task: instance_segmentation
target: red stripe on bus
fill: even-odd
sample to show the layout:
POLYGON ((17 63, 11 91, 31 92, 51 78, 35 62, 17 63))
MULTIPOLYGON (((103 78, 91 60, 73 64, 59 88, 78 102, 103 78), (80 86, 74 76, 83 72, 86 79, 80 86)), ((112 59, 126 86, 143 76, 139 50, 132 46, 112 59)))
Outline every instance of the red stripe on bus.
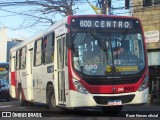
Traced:
POLYGON ((11 72, 11 85, 16 87, 16 83, 15 72, 11 72))
POLYGON ((73 78, 74 70, 73 72, 72 61, 72 54, 71 49, 68 49, 68 73, 69 85, 69 89, 72 90, 76 91, 75 86, 74 86, 72 78, 73 78))
POLYGON ((125 83, 121 85, 91 85, 87 84, 84 80, 80 80, 80 83, 92 94, 106 94, 125 93, 132 92, 136 92, 142 83, 145 77, 146 73, 146 71, 138 81, 137 83, 131 84, 125 84, 125 83))

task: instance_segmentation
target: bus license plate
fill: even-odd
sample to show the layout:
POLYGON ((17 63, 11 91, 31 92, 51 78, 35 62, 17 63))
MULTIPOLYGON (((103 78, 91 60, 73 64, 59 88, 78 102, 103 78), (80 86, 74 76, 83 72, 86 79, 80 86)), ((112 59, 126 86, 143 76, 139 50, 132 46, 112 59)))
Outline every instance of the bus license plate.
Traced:
POLYGON ((122 101, 120 100, 110 100, 112 101, 108 101, 108 105, 111 106, 122 105, 122 101))

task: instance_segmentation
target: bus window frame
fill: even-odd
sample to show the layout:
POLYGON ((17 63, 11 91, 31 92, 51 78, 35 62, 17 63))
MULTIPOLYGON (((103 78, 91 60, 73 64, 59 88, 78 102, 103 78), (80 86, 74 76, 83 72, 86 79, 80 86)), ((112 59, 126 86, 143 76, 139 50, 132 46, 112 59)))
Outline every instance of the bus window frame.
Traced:
POLYGON ((24 53, 20 54, 19 60, 20 64, 20 68, 18 69, 22 70, 26 69, 26 45, 24 48, 23 46, 20 50, 20 52, 23 52, 23 49, 25 49, 24 55, 25 53, 24 58, 22 58, 22 54, 24 53), (24 59, 25 63, 25 67, 23 69, 21 65, 22 65, 22 59, 24 59))
POLYGON ((41 66, 43 62, 43 57, 42 59, 43 55, 42 52, 43 43, 42 39, 43 41, 43 38, 40 38, 34 42, 34 67, 41 66), (36 55, 37 53, 41 53, 41 60, 40 64, 36 65, 36 55), (41 46, 40 44, 41 48, 41 51, 37 52, 36 53, 37 47, 37 42, 40 41, 41 41, 41 46))
POLYGON ((19 59, 20 57, 19 52, 19 48, 16 52, 16 59, 15 70, 20 70, 20 63, 19 59))
POLYGON ((54 55, 54 49, 55 45, 54 47, 55 38, 55 34, 56 33, 52 32, 48 34, 43 37, 42 42, 42 62, 44 65, 48 64, 53 63, 54 59, 53 60, 52 58, 55 58, 53 57, 54 55), (45 57, 46 59, 45 52, 49 50, 52 49, 52 52, 51 57, 52 57, 51 60, 52 61, 45 62, 45 57), (48 48, 46 47, 48 46, 44 47, 44 41, 46 38, 48 42, 49 39, 48 39, 51 34, 52 36, 51 35, 52 41, 52 46, 48 48))

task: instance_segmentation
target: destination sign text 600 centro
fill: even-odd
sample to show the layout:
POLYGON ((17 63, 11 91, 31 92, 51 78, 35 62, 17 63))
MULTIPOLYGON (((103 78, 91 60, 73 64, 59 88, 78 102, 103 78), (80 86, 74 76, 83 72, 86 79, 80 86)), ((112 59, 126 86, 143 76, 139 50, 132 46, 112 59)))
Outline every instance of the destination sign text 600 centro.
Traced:
POLYGON ((133 23, 131 21, 123 20, 101 20, 103 19, 98 20, 98 19, 96 20, 92 19, 94 20, 89 19, 91 20, 87 19, 82 19, 77 21, 76 19, 72 19, 72 24, 76 25, 76 27, 81 28, 114 28, 125 29, 129 29, 133 28, 133 23))

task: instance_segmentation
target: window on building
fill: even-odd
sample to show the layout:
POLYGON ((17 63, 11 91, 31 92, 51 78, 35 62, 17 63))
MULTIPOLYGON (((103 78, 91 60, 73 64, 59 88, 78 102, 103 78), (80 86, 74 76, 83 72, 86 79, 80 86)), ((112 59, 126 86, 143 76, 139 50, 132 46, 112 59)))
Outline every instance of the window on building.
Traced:
POLYGON ((35 52, 34 55, 35 53, 34 65, 37 66, 42 64, 42 39, 41 39, 35 42, 35 52))
POLYGON ((25 47, 21 49, 20 50, 20 69, 25 69, 26 65, 26 47, 25 47))
POLYGON ((54 33, 52 33, 44 37, 43 42, 43 63, 45 64, 53 62, 54 56, 54 33))
POLYGON ((152 6, 152 0, 143 0, 143 7, 152 6))
POLYGON ((143 7, 152 6, 152 5, 156 5, 160 4, 160 0, 143 0, 143 7))
POLYGON ((156 5, 160 4, 160 0, 154 0, 154 5, 156 5))

